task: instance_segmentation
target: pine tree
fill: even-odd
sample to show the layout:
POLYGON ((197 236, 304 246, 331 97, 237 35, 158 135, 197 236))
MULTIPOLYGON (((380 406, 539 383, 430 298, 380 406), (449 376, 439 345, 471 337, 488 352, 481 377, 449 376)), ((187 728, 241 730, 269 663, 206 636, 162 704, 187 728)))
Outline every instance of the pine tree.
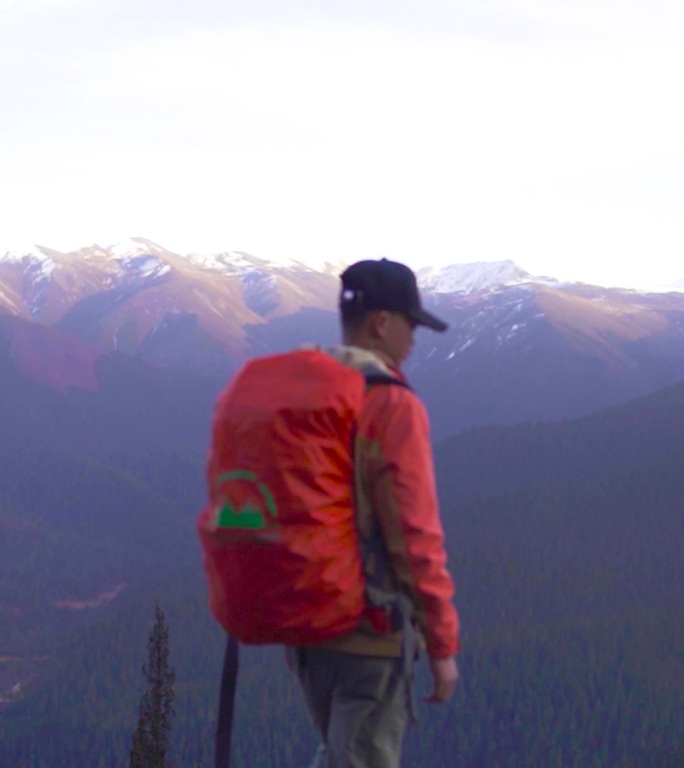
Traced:
POLYGON ((147 689, 141 698, 137 726, 132 738, 132 745, 130 753, 129 768, 168 768, 169 762, 166 755, 172 718, 174 714, 173 706, 175 673, 169 664, 169 654, 168 633, 163 612, 157 604, 155 611, 155 622, 148 639, 148 661, 143 670, 147 683, 147 689))

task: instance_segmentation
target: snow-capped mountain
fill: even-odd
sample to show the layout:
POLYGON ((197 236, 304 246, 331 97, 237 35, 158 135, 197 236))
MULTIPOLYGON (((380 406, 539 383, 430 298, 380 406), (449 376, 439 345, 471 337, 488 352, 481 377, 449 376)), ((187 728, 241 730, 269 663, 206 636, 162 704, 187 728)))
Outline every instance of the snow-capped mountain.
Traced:
MULTIPOLYGON (((37 246, 0 253, 0 313, 59 332, 47 335, 20 323, 5 328, 4 337, 26 373, 57 366, 60 372, 41 378, 59 387, 94 386, 97 354, 126 353, 147 362, 225 378, 249 356, 289 349, 303 342, 337 343, 340 331, 335 310, 342 264, 316 267, 295 261, 273 262, 242 252, 180 255, 144 238, 132 238, 108 247, 93 245, 68 253, 37 246), (80 374, 67 374, 68 361, 90 361, 80 374), (58 344, 59 354, 47 354, 48 347, 58 344)), ((634 397, 684 379, 684 294, 601 288, 532 276, 510 261, 423 268, 418 274, 426 305, 451 324, 445 335, 421 330, 406 372, 438 417, 434 431, 440 436, 476 424, 571 417, 634 397)))
POLYGON ((180 255, 144 238, 132 238, 106 248, 95 244, 67 254, 38 246, 18 251, 9 251, 0 256, 0 311, 56 327, 108 350, 120 350, 168 363, 179 357, 178 344, 184 347, 180 357, 190 357, 196 366, 221 366, 227 354, 247 354, 249 343, 245 329, 311 306, 333 306, 337 285, 331 269, 318 271, 297 262, 279 264, 238 252, 180 255))
MULTIPOLYGON (((58 294, 71 306, 94 294, 113 290, 126 293, 148 288, 166 275, 171 283, 174 273, 183 275, 184 280, 202 275, 215 281, 215 287, 220 291, 228 286, 241 292, 244 305, 261 319, 284 314, 308 306, 332 307, 337 292, 339 275, 347 265, 326 263, 316 266, 295 260, 275 261, 256 257, 244 252, 198 253, 176 254, 149 240, 141 238, 130 238, 106 247, 93 245, 65 254, 38 245, 0 253, 0 286, 4 284, 4 295, 0 293, 0 302, 14 313, 28 316, 41 321, 56 322, 64 307, 57 299, 58 294), (14 280, 8 269, 12 264, 14 268, 14 280)), ((555 279, 533 276, 509 260, 421 268, 416 274, 421 290, 429 294, 469 294, 526 284, 556 284, 555 279)), ((206 285, 196 291, 196 297, 212 304, 212 290, 206 285)))
MULTIPOLYGON (((239 252, 176 254, 147 239, 130 238, 106 247, 92 245, 67 254, 37 245, 0 254, 0 309, 19 317, 50 325, 109 351, 118 350, 143 356, 167 364, 181 360, 198 367, 222 367, 228 355, 247 356, 254 342, 248 330, 306 310, 329 310, 334 309, 343 265, 324 264, 317 268, 294 260, 275 262, 239 252)), ((536 280, 509 260, 487 264, 454 265, 440 269, 424 269, 418 275, 422 287, 428 294, 468 294, 536 280)))
MULTIPOLYGON (((274 287, 277 275, 290 274, 315 276, 324 275, 336 279, 347 264, 323 262, 317 266, 294 260, 274 261, 253 256, 244 252, 199 253, 175 254, 149 240, 142 238, 130 238, 106 247, 90 246, 69 253, 62 253, 36 245, 4 252, 0 251, 0 264, 14 264, 22 268, 23 276, 30 275, 29 283, 46 282, 55 270, 65 271, 70 264, 76 263, 81 273, 96 264, 107 286, 117 285, 157 278, 182 265, 187 269, 194 268, 220 276, 240 280, 247 293, 255 293, 255 287, 262 283, 261 288, 274 287)), ((534 277, 509 260, 466 264, 455 264, 444 267, 425 267, 416 272, 421 289, 431 293, 469 293, 529 282, 556 282, 548 278, 534 277)), ((39 300, 29 293, 26 305, 34 317, 43 309, 39 300)))
POLYGON ((557 282, 549 278, 535 277, 518 266, 511 260, 503 260, 494 262, 480 262, 464 264, 455 264, 439 268, 427 266, 420 269, 417 273, 418 283, 423 290, 437 294, 462 293, 466 294, 476 292, 491 290, 505 286, 522 284, 532 282, 557 282))

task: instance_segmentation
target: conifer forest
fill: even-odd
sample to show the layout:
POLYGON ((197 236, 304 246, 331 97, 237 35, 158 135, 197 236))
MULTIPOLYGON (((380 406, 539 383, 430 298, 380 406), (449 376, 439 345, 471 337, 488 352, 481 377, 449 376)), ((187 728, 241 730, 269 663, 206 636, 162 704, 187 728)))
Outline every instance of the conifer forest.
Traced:
MULTIPOLYGON (((425 661, 420 661, 415 684, 420 720, 408 733, 402 765, 426 768, 677 768, 683 764, 684 618, 683 584, 684 430, 680 429, 684 392, 681 386, 641 401, 576 421, 473 429, 437 444, 435 454, 444 523, 462 623, 461 680, 453 701, 442 707, 419 702, 428 691, 425 661)), ((17 444, 2 454, 5 469, 0 496, 0 638, 0 767, 18 768, 122 768, 162 763, 139 761, 150 743, 163 736, 165 765, 176 768, 208 768, 212 763, 224 638, 209 614, 194 520, 204 500, 202 453, 171 448, 138 453, 24 448, 17 444), (82 611, 55 605, 63 595, 84 596, 84 575, 93 583, 119 586, 82 611), (163 613, 164 662, 150 660, 150 637, 163 613), (29 503, 41 516, 27 515, 29 503)), ((287 671, 281 647, 242 649, 233 743, 235 764, 247 768, 283 768, 307 765, 317 747, 300 695, 287 671)))

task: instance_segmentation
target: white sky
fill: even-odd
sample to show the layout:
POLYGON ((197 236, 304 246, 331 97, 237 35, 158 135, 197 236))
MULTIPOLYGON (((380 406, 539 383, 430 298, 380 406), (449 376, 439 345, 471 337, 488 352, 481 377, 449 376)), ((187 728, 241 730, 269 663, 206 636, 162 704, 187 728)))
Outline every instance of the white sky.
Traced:
POLYGON ((260 257, 343 260, 387 256, 418 266, 510 258, 533 273, 617 285, 666 283, 684 277, 684 2, 677 0, 317 0, 267 0, 0 0, 0 251, 31 242, 66 250, 95 242, 105 245, 138 234, 178 252, 244 250, 260 257))

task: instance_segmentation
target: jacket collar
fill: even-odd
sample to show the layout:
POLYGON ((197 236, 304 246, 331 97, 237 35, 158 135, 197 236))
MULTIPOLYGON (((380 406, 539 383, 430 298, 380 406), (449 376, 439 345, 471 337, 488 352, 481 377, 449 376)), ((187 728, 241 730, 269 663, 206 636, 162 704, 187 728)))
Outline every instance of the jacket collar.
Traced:
POLYGON ((320 347, 319 349, 337 360, 344 365, 358 370, 365 375, 385 375, 405 381, 405 376, 400 370, 390 365, 377 354, 367 349, 351 345, 337 345, 328 347, 320 347))

